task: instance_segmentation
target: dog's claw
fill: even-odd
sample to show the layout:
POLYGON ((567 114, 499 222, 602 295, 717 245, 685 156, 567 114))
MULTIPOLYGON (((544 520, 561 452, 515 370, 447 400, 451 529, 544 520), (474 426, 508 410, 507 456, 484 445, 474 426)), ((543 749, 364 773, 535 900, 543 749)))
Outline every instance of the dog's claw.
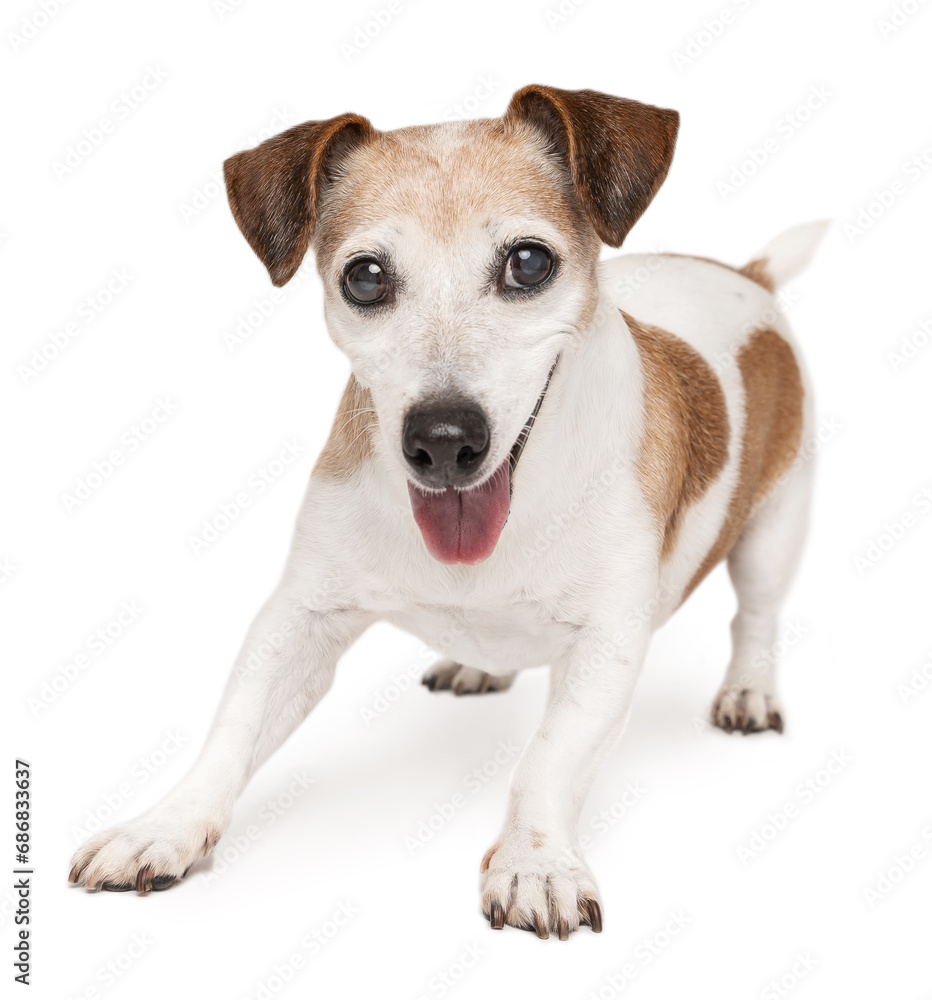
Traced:
POLYGON ((742 732, 746 732, 749 722, 747 708, 747 690, 741 690, 738 695, 735 710, 734 727, 742 732))
POLYGON ((504 925, 504 910, 501 904, 494 900, 490 906, 490 924, 492 929, 499 930, 503 929, 504 925))
POLYGON ((440 660, 429 668, 422 677, 422 682, 431 692, 448 690, 458 696, 489 693, 507 690, 513 682, 514 675, 496 675, 449 660, 440 660))
POLYGON ((153 875, 153 870, 151 865, 145 865, 137 874, 136 883, 135 887, 137 892, 147 892, 152 889, 153 875))
POLYGON ((549 937, 549 931, 547 926, 539 914, 535 912, 533 916, 537 936, 543 940, 547 940, 549 937))
MULTIPOLYGON (((163 891, 174 885, 178 878, 171 874, 155 875, 151 865, 146 865, 138 871, 135 881, 118 883, 111 881, 107 881, 86 886, 90 890, 97 890, 111 892, 125 892, 136 891, 142 893, 153 891, 163 891)), ((69 881, 73 884, 80 884, 86 866, 75 865, 69 875, 69 881)), ((181 878, 185 877, 190 867, 182 874, 181 878)))
POLYGON ((778 733, 783 732, 783 723, 781 711, 774 695, 751 688, 743 688, 722 686, 713 704, 711 712, 711 722, 728 734, 737 731, 744 735, 748 735, 765 732, 771 729, 778 733))
POLYGON ((81 884, 84 880, 84 876, 89 866, 89 860, 85 859, 76 863, 69 874, 69 882, 76 884, 81 884))
POLYGON ((564 941, 568 940, 569 934, 568 923, 565 919, 561 919, 558 923, 558 934, 559 940, 564 941))
POLYGON ((599 903, 593 899, 586 899, 586 905, 589 916, 589 922, 593 933, 601 933, 602 929, 602 916, 599 903))

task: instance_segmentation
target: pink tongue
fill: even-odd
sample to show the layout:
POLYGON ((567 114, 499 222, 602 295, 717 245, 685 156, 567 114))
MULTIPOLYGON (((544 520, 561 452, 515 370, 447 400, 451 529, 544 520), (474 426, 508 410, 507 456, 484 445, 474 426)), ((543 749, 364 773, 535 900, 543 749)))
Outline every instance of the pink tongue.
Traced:
POLYGON ((460 491, 448 486, 443 493, 425 493, 409 482, 408 487, 414 517, 430 554, 444 564, 476 564, 488 558, 494 549, 508 516, 510 501, 509 462, 507 458, 489 480, 476 489, 460 491))

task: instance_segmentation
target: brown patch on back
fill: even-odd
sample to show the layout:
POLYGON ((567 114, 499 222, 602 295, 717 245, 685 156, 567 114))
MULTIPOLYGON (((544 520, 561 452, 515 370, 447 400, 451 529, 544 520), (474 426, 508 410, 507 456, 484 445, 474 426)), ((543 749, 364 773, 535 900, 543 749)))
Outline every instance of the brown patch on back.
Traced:
POLYGON ((775 283, 768 270, 769 258, 765 257, 750 261, 738 270, 741 274, 765 288, 769 292, 774 293, 776 289, 775 283))
POLYGON ((755 505, 762 500, 792 463, 800 446, 803 422, 803 386, 800 372, 790 345, 771 328, 755 331, 738 352, 737 359, 745 390, 746 421, 742 440, 738 479, 719 536, 684 591, 684 601, 708 573, 731 551, 755 505))
POLYGON ((331 432, 314 468, 314 473, 329 477, 343 477, 349 474, 372 454, 371 432, 376 420, 370 391, 361 386, 352 374, 340 402, 331 432))
POLYGON ((681 339, 659 328, 642 324, 622 311, 640 354, 644 374, 645 430, 638 461, 638 476, 662 534, 661 558, 665 559, 672 553, 686 508, 701 498, 727 462, 729 430, 725 398, 718 379, 704 358, 681 339))

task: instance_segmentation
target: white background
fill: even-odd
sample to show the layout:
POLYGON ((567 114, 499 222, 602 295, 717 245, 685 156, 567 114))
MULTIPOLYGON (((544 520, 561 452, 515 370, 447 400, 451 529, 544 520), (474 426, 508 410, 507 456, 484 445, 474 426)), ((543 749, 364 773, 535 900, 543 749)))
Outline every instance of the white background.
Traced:
MULTIPOLYGON (((772 979, 802 997, 927 997, 932 802, 928 799, 932 693, 902 694, 911 675, 932 674, 928 620, 932 518, 914 498, 929 485, 932 349, 919 324, 932 318, 929 267, 932 12, 918 8, 890 31, 891 3, 794 0, 566 4, 481 2, 459 5, 403 0, 366 48, 347 49, 380 1, 344 3, 72 0, 49 19, 36 2, 13 1, 3 9, 2 385, 3 469, 0 592, 4 671, 2 798, 12 801, 14 755, 32 761, 35 799, 34 997, 263 996, 441 997, 449 973, 453 997, 773 997, 772 979), (193 762, 247 624, 278 578, 302 492, 347 377, 347 364, 326 337, 316 276, 288 288, 269 311, 270 281, 236 229, 215 178, 225 156, 286 125, 355 110, 385 129, 451 117, 465 101, 471 117, 500 115, 514 90, 530 82, 597 89, 680 110, 683 122, 672 172, 626 249, 692 252, 739 264, 784 227, 818 217, 837 220, 810 270, 788 288, 787 308, 815 376, 824 435, 811 540, 785 615, 790 643, 780 674, 788 730, 747 739, 703 726, 727 659, 732 595, 720 569, 656 638, 626 736, 604 767, 582 815, 604 903, 604 934, 583 929, 565 944, 509 929, 493 934, 479 913, 479 861, 500 827, 509 770, 492 763, 499 741, 521 747, 541 716, 546 671, 525 673, 508 694, 458 699, 411 684, 383 713, 364 719, 399 677, 418 677, 429 657, 416 640, 378 625, 347 654, 325 703, 250 784, 213 859, 168 893, 91 894, 66 884, 69 856, 95 814, 127 819, 167 792, 193 762), (194 556, 189 538, 291 441, 301 454, 206 551, 194 556), (71 513, 62 498, 116 447, 124 463, 71 513), (423 848, 411 853, 404 840, 458 791, 466 802, 423 848), (178 409, 132 452, 120 439, 167 397, 178 409), (143 610, 102 653, 87 644, 126 601, 143 610), (24 366, 70 324, 75 334, 42 372, 24 375, 24 366), (67 173, 55 168, 105 117, 114 125, 67 173), (748 861, 738 851, 789 805, 796 812, 748 861), (223 336, 262 306, 270 315, 231 353, 223 336), (347 901, 356 915, 330 938, 327 920, 347 901), (297 953, 305 963, 284 989, 275 974, 297 953), (475 792, 463 780, 476 767, 499 772, 475 792), (899 865, 891 890, 868 900, 881 874, 899 865), (130 111, 121 96, 147 81, 152 88, 130 111), (67 684, 61 671, 84 652, 88 664, 67 684), (132 276, 118 294, 103 294, 114 271, 132 276), (616 822, 626 785, 641 796, 616 822), (318 928, 324 945, 301 952, 302 937, 318 928), (662 929, 676 911, 686 927, 668 938, 662 929), (835 776, 822 771, 833 754, 848 761, 835 776), (289 801, 294 774, 314 782, 289 801), (58 676, 54 701, 35 702, 58 676), (764 163, 747 158, 772 138, 764 163), (615 805, 613 824, 589 824, 615 805), (910 871, 898 860, 920 845, 910 871), (628 964, 636 977, 608 984, 628 964), (897 363, 905 337, 917 345, 897 363)), ((12 894, 0 887, 4 979, 12 979, 12 894)), ((11 832, 0 861, 13 869, 11 832)))

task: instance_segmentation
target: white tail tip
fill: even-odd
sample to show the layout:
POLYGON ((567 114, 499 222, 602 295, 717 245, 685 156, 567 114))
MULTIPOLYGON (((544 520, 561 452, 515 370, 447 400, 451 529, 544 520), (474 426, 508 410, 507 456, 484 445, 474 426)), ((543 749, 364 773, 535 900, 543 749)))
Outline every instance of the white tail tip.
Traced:
POLYGON ((808 266, 820 242, 833 220, 819 220, 801 224, 784 231, 765 245, 745 268, 750 272, 764 270, 774 287, 780 287, 798 275, 808 266))

